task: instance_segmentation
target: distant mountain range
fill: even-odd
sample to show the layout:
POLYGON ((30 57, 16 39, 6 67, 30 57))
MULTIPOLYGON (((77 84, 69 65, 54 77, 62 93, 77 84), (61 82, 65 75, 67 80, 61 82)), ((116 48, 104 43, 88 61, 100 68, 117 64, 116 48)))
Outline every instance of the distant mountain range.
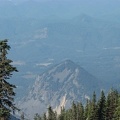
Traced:
POLYGON ((60 104, 64 105, 66 103, 66 99, 70 98, 70 102, 74 99, 79 100, 84 100, 85 96, 88 97, 94 91, 93 88, 98 92, 101 87, 100 83, 107 83, 103 85, 105 89, 108 89, 114 87, 119 89, 120 79, 120 0, 77 0, 16 0, 0 0, 0 39, 8 38, 11 49, 8 54, 8 57, 13 60, 13 65, 17 67, 19 72, 14 74, 10 81, 17 86, 16 93, 16 102, 20 98, 26 95, 27 93, 30 92, 24 100, 22 107, 27 108, 35 99, 40 102, 33 104, 33 107, 38 105, 37 111, 42 112, 38 110, 43 107, 43 109, 49 104, 53 105, 53 107, 60 104), (59 66, 63 65, 60 69, 56 64, 66 59, 69 59, 76 62, 66 61, 66 69, 64 69, 65 61, 59 64, 59 66), (50 96, 46 89, 50 90, 50 96), (39 88, 35 87, 38 81, 38 87, 39 88), (43 91, 41 92, 38 95, 38 91, 43 91), (65 76, 62 73, 66 72, 65 76), (44 94, 44 97, 39 97, 44 94), (31 90, 28 89, 33 86, 31 90), (55 102, 53 99, 58 100, 55 102), (79 64, 82 67, 78 67, 79 64), (41 74, 38 78, 38 74, 41 74), (100 86, 97 89, 96 86, 100 86), (35 95, 35 89, 37 93, 35 95), (54 70, 56 68, 56 73, 54 70), (53 70, 53 72, 48 71, 53 70), (36 76, 37 79, 35 83, 36 76), (81 94, 78 96, 76 95, 81 94))
POLYGON ((69 108, 70 107, 72 102, 75 101, 75 102, 80 101, 84 103, 86 102, 86 99, 90 99, 90 98, 93 93, 93 91, 96 91, 97 94, 100 93, 101 86, 100 81, 81 67, 70 60, 66 60, 54 66, 37 77, 34 84, 33 85, 28 94, 21 102, 20 100, 19 106, 23 112, 24 111, 31 119, 35 114, 35 113, 39 113, 40 114, 47 111, 47 107, 50 105, 51 106, 59 113, 62 106, 65 106, 65 108, 69 108))

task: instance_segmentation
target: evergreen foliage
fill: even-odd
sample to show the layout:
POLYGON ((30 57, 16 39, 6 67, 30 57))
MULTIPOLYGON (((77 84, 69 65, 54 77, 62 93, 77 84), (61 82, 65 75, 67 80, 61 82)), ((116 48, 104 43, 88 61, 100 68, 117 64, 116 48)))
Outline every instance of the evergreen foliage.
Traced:
POLYGON ((84 113, 85 119, 89 120, 90 119, 91 109, 91 102, 88 98, 87 101, 85 108, 85 112, 84 113))
POLYGON ((98 108, 96 104, 96 93, 94 92, 93 94, 93 98, 92 99, 90 113, 91 113, 90 116, 90 120, 98 120, 98 108))
POLYGON ((101 96, 99 101, 98 102, 98 120, 105 120, 106 118, 106 98, 103 91, 101 91, 101 96))
POLYGON ((48 120, 56 120, 57 119, 57 115, 56 112, 53 111, 51 106, 49 106, 48 109, 48 120))
POLYGON ((13 61, 7 58, 8 50, 10 50, 10 46, 7 44, 8 40, 6 39, 1 41, 0 42, 0 117, 4 117, 8 118, 6 117, 10 116, 10 112, 15 110, 17 109, 14 104, 13 101, 14 103, 14 97, 15 95, 14 88, 16 88, 16 86, 12 84, 11 84, 7 81, 12 77, 12 73, 14 72, 18 72, 17 71, 16 67, 13 67, 13 65, 11 65, 12 62, 13 61))
POLYGON ((85 119, 84 116, 84 108, 82 104, 83 103, 78 103, 76 104, 77 112, 77 120, 84 120, 85 119))
POLYGON ((117 106, 118 100, 118 92, 116 90, 112 90, 112 88, 108 94, 107 98, 107 102, 106 115, 106 120, 112 120, 115 110, 117 106))
POLYGON ((66 120, 66 116, 67 116, 65 112, 65 108, 63 107, 61 107, 61 114, 59 116, 59 120, 66 120))
POLYGON ((73 101, 72 106, 72 118, 73 120, 77 120, 77 108, 75 103, 73 101))
POLYGON ((113 120, 120 120, 120 97, 119 95, 117 107, 115 109, 113 117, 113 120))
POLYGON ((94 92, 91 100, 88 100, 88 98, 85 106, 80 102, 77 103, 73 102, 72 104, 70 109, 65 110, 64 106, 63 109, 61 106, 61 112, 62 113, 58 114, 54 111, 53 111, 51 107, 48 108, 48 115, 47 117, 45 113, 42 117, 40 115, 39 118, 41 119, 34 119, 37 120, 120 120, 120 92, 119 94, 117 90, 111 90, 106 97, 104 91, 101 91, 101 95, 99 99, 97 101, 95 92, 94 92), (45 114, 45 118, 44 116, 45 114))

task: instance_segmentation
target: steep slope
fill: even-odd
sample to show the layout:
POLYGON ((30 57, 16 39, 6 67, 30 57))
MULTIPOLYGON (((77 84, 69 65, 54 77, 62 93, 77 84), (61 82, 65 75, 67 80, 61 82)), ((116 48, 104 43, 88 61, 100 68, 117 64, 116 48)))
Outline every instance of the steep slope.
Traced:
POLYGON ((82 68, 80 66, 69 60, 66 60, 56 65, 47 71, 42 74, 38 76, 35 82, 28 95, 28 96, 25 97, 20 106, 23 111, 28 114, 29 114, 31 118, 35 113, 42 113, 45 111, 46 111, 48 105, 50 105, 54 108, 59 111, 61 106, 65 106, 66 108, 70 107, 71 102, 74 101, 80 101, 85 102, 85 99, 90 97, 94 90, 97 92, 100 90, 99 83, 97 79, 82 68))
MULTIPOLYGON (((119 18, 119 10, 115 9, 118 11, 118 16, 114 18, 112 16, 114 15, 113 8, 109 6, 109 11, 112 15, 109 23, 109 19, 103 20, 105 18, 100 17, 93 16, 87 12, 84 11, 89 11, 95 9, 88 0, 83 4, 76 2, 66 0, 66 3, 59 0, 55 2, 36 2, 29 0, 22 4, 13 4, 14 2, 7 0, 0 0, 0 16, 0 33, 1 39, 8 38, 10 41, 10 45, 12 49, 10 56, 13 61, 23 61, 24 64, 18 66, 18 70, 20 71, 20 75, 17 78, 19 82, 17 83, 23 83, 22 86, 24 86, 24 82, 21 81, 26 73, 30 72, 35 74, 42 69, 36 65, 44 61, 48 61, 49 58, 54 60, 56 62, 63 60, 64 58, 68 58, 75 61, 79 62, 83 66, 89 71, 100 79, 108 81, 118 80, 120 77, 119 71, 120 71, 119 63, 120 55, 119 57, 120 49, 120 32, 119 34, 120 28, 120 23, 113 20, 119 18), (62 19, 65 17, 66 19, 62 19)), ((94 10, 98 16, 100 15, 101 7, 103 10, 103 5, 101 1, 101 5, 97 4, 96 8, 100 8, 98 13, 98 9, 94 10)), ((111 4, 116 8, 118 4, 116 2, 112 2, 116 5, 111 4)), ((20 95, 21 91, 17 91, 19 97, 20 95)), ((17 84, 15 78, 13 83, 17 84)), ((107 16, 105 13, 105 9, 103 16, 107 16)), ((29 83, 25 78, 26 83, 29 83)), ((22 84, 18 84, 19 87, 22 84)), ((38 0, 36 1, 42 1, 38 0)))

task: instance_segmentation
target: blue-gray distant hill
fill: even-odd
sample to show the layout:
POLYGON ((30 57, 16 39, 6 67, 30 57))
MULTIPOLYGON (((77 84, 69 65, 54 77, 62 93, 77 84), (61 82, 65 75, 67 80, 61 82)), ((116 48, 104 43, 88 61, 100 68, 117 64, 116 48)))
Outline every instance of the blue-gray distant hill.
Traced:
MULTIPOLYGON (((46 70, 52 65, 61 61, 67 58, 76 62, 88 71, 101 80, 114 83, 114 84, 119 83, 120 77, 119 71, 120 71, 120 16, 120 0, 100 0, 102 1, 94 0, 91 1, 87 0, 75 0, 73 3, 73 0, 68 1, 68 0, 31 0, 20 1, 10 0, 0 0, 0 39, 8 38, 11 48, 10 54, 9 55, 12 60, 14 65, 18 67, 19 73, 14 76, 12 82, 16 84, 19 91, 17 95, 23 94, 21 89, 26 88, 33 83, 36 75, 46 70)), ((109 86, 106 84, 106 88, 109 86)))

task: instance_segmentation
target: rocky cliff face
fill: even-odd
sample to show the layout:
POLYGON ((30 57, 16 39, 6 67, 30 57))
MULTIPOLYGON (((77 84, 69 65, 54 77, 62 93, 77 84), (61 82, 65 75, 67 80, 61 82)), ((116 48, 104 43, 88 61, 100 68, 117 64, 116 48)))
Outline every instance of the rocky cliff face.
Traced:
POLYGON ((80 101, 85 102, 85 99, 90 97, 93 92, 94 91, 98 92, 100 89, 99 83, 97 79, 81 67, 73 62, 69 60, 68 60, 61 62, 61 63, 54 66, 47 71, 37 77, 35 82, 28 94, 23 100, 21 105, 20 103, 20 105, 21 109, 32 118, 35 113, 42 113, 46 111, 48 106, 51 105, 52 107, 53 108, 58 111, 58 114, 60 112, 60 108, 61 106, 65 106, 66 108, 70 107, 72 101, 80 101))

